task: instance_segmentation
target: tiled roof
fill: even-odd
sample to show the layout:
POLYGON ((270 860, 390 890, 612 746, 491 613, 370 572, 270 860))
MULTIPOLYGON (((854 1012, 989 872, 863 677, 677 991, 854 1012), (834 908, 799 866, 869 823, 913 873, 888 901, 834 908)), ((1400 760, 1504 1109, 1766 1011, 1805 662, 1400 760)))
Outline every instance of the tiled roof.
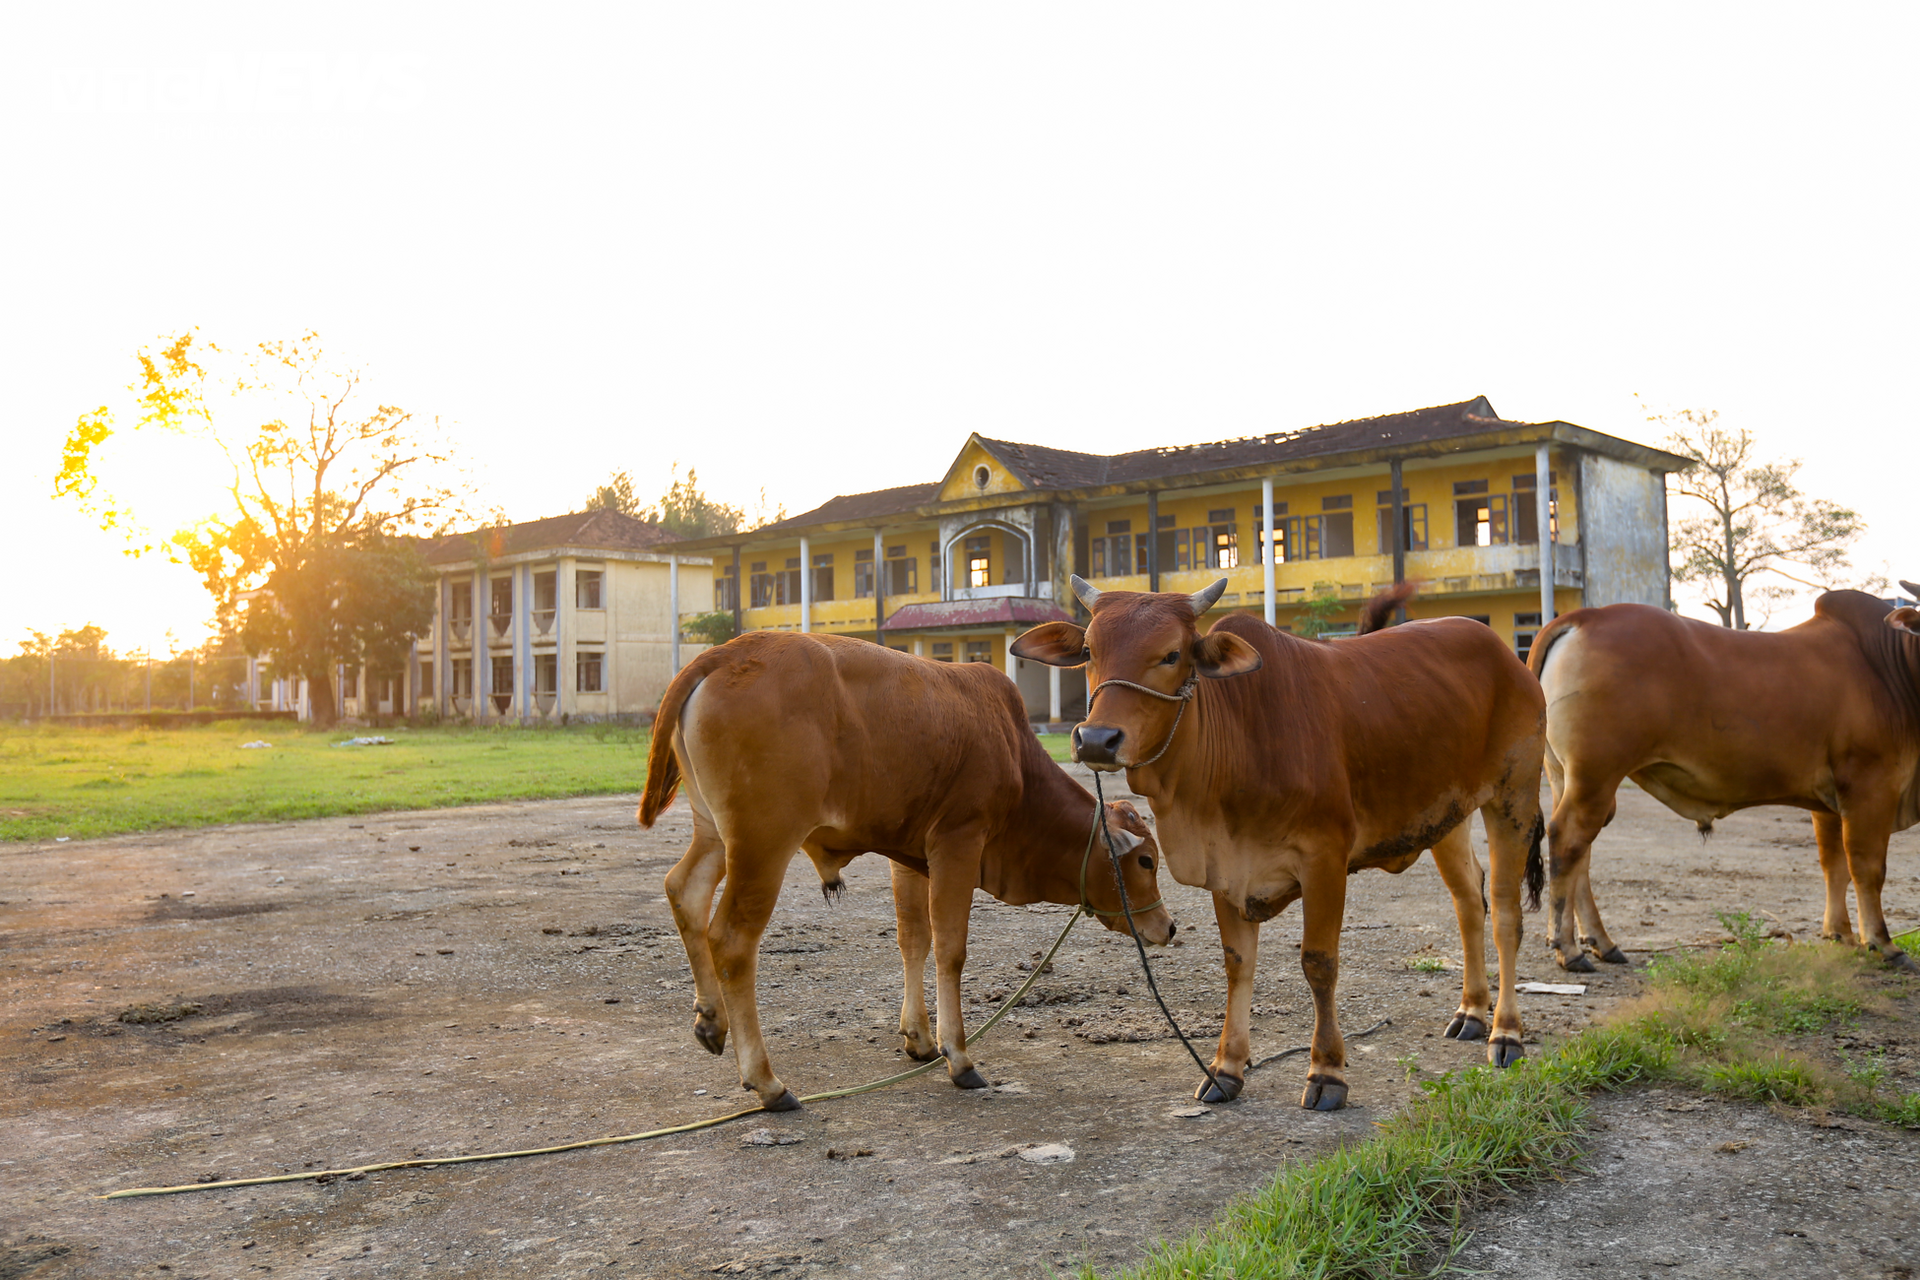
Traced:
POLYGON ((1072 621, 1072 617, 1047 601, 1023 597, 992 597, 904 605, 888 617, 882 627, 882 631, 896 631, 959 627, 986 628, 1005 626, 1030 626, 1053 621, 1072 621))
POLYGON ((485 557, 491 559, 548 548, 569 547, 608 550, 645 550, 675 542, 675 536, 658 523, 643 520, 610 510, 596 510, 450 535, 429 542, 422 555, 429 564, 457 563, 476 559, 484 547, 485 557))
POLYGON ((934 483, 909 485, 852 495, 839 495, 817 508, 762 527, 753 531, 757 535, 793 527, 807 527, 835 521, 855 521, 907 512, 937 500, 940 484, 934 483))

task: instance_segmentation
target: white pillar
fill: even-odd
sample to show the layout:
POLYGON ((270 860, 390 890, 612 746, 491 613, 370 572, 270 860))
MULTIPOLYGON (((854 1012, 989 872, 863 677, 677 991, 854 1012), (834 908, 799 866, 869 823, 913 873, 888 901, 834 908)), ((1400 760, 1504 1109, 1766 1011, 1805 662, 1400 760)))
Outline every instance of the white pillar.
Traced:
POLYGON ((1535 468, 1536 490, 1535 497, 1538 544, 1540 555, 1540 602, 1541 622, 1543 626, 1554 618, 1554 556, 1551 525, 1551 474, 1548 442, 1542 442, 1536 447, 1535 468))
POLYGON ((1049 723, 1060 723, 1062 715, 1061 668, 1050 665, 1048 669, 1049 687, 1049 723))
POLYGON ((915 637, 912 641, 912 652, 915 657, 924 657, 924 642, 922 637, 915 637))
POLYGON ((810 542, 809 538, 803 535, 800 540, 801 584, 801 600, 800 631, 804 633, 810 632, 812 595, 810 542))
POLYGON ((669 588, 669 617, 668 621, 670 640, 670 670, 677 675, 681 667, 681 643, 679 591, 679 563, 677 554, 668 553, 669 588))
POLYGON ((1276 544, 1274 524, 1273 481, 1270 476, 1262 478, 1262 537, 1265 543, 1260 548, 1263 565, 1264 605, 1264 619, 1270 625, 1275 625, 1276 618, 1274 548, 1276 544))
POLYGON ((1007 630, 1004 635, 1005 654, 1004 661, 1004 670, 1008 678, 1015 681, 1017 686, 1017 673, 1019 660, 1013 652, 1012 646, 1017 637, 1017 633, 1012 630, 1007 630))

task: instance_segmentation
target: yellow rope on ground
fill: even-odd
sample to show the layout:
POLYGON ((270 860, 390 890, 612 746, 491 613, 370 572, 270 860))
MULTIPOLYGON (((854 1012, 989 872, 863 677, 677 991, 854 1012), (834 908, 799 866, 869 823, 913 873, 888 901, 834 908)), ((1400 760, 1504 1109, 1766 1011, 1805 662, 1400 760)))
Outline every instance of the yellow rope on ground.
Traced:
MULTIPOLYGON (((383 1162, 356 1167, 158 1187, 125 1189, 102 1195, 98 1199, 117 1199, 194 1192, 359 1175, 399 1169, 424 1168, 552 1154, 634 1142, 715 1127, 743 1117, 768 1112, 764 1106, 756 1106, 722 1116, 659 1129, 540 1148, 445 1157, 383 1162)), ((1017 1005, 1043 973, 1084 911, 1077 909, 1043 959, 1036 963, 1030 977, 970 1039, 970 1043, 980 1041, 1005 1014, 1017 1005)), ((945 1061, 944 1056, 897 1074, 861 1085, 803 1096, 799 1101, 807 1103, 844 1098, 874 1091, 920 1076, 945 1061)))

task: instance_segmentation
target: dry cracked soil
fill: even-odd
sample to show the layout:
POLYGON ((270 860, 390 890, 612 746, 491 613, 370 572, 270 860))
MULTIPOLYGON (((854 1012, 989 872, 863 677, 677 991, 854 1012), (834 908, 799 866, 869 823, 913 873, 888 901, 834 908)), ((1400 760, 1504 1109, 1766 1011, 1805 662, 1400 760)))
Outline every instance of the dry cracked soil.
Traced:
MULTIPOLYGON (((1440 1036, 1458 992, 1458 947, 1446 894, 1430 865, 1353 879, 1342 946, 1341 1017, 1349 1039, 1353 1104, 1337 1114, 1301 1112, 1299 1057, 1256 1071, 1236 1103, 1197 1111, 1194 1067, 1158 1020, 1128 941, 1082 923, 1032 995, 977 1051, 992 1090, 963 1093, 937 1072, 881 1092, 647 1142, 530 1158, 109 1202, 112 1190, 556 1144, 701 1119, 745 1106, 731 1058, 704 1053, 691 1037, 691 982, 660 886, 688 836, 683 805, 650 832, 637 829, 627 796, 0 847, 0 1278, 705 1275, 1031 1277, 1137 1260, 1156 1240, 1188 1234, 1280 1168, 1364 1138, 1434 1073, 1481 1062, 1485 1050, 1440 1036)), ((1855 1119, 1779 1114, 1656 1090, 1601 1100, 1592 1159, 1576 1177, 1516 1193, 1476 1214, 1463 1264, 1513 1276, 1912 1276, 1920 1265, 1920 1136, 1855 1119)), ((1587 976, 1584 995, 1522 997, 1532 1041, 1575 1030, 1636 993, 1648 954, 1717 938, 1716 910, 1763 909, 1802 939, 1818 930, 1820 892, 1808 819, 1785 809, 1737 815, 1703 848, 1690 825, 1630 790, 1596 855, 1595 891, 1635 964, 1587 976)), ((885 862, 870 856, 847 869, 849 894, 829 905, 799 857, 763 946, 760 997, 776 1069, 800 1093, 844 1087, 910 1066, 897 1047, 900 972, 885 862)), ((978 897, 965 988, 974 1027, 1059 932, 1066 911, 1007 907, 978 897)), ((1184 934, 1153 962, 1165 994, 1206 1054, 1225 986, 1205 895, 1168 885, 1184 934)), ((1296 963, 1296 910, 1265 928, 1254 1049, 1262 1056, 1306 1042, 1310 1007, 1296 963)), ((1896 929, 1920 923, 1920 838, 1897 836, 1888 896, 1896 929)), ((1889 1033, 1876 1043, 1900 1088, 1920 1088, 1920 1043, 1889 1033)), ((1561 982, 1531 917, 1520 977, 1561 982)))

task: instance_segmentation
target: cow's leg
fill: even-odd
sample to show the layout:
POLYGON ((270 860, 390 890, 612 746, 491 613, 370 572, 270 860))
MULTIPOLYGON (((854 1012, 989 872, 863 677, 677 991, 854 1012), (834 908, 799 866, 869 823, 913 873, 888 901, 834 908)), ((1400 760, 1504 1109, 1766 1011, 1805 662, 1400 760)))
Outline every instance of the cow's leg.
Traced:
POLYGON ((974 888, 979 882, 982 841, 978 836, 948 834, 928 850, 930 892, 928 898, 936 976, 936 1007, 938 1043, 954 1086, 964 1089, 987 1089, 988 1081, 977 1071, 968 1053, 960 990, 961 977, 966 958, 968 922, 974 888))
POLYGON ((1250 1018, 1258 945, 1259 923, 1248 920, 1237 903, 1221 892, 1213 895, 1215 916, 1219 928, 1228 987, 1224 1025, 1210 1069, 1214 1079, 1200 1083, 1195 1097, 1202 1102, 1225 1102, 1236 1098, 1243 1088, 1246 1068, 1250 1058, 1250 1018))
POLYGON ((694 1036, 712 1054, 722 1054, 729 1031, 725 1005, 709 947, 708 930, 714 895, 725 869, 725 846, 710 816, 697 802, 694 806, 693 833, 688 850, 665 878, 665 890, 696 986, 694 1036))
POLYGON ((729 849, 726 884, 710 929, 710 947, 733 1033, 736 1057, 743 1086, 757 1092, 765 1109, 776 1111, 797 1109, 801 1103, 773 1073, 759 1023, 755 987, 759 941, 771 916, 788 866, 799 842, 754 841, 746 850, 747 841, 737 839, 729 849))
POLYGON ((1559 794, 1547 832, 1551 853, 1549 891, 1551 936, 1550 949, 1560 967, 1572 972, 1591 972, 1594 968, 1576 934, 1576 894, 1585 877, 1592 842, 1612 814, 1612 797, 1619 779, 1597 783, 1582 776, 1576 764, 1565 773, 1565 789, 1559 794))
POLYGON ((1847 903, 1847 895, 1851 877, 1842 831, 1842 821, 1837 813, 1815 811, 1812 820, 1825 887, 1825 899, 1821 937, 1853 946, 1854 938, 1847 903))
POLYGON ((1463 977, 1461 1003, 1445 1030, 1446 1037, 1469 1041, 1486 1038, 1490 1021, 1489 992, 1485 969, 1485 932, 1486 904, 1483 892, 1480 867, 1474 855, 1470 837, 1471 821, 1463 821, 1432 847, 1432 856, 1453 901, 1461 939, 1463 977))
POLYGON ((931 1030, 924 995, 924 975, 931 939, 929 908, 930 882, 927 877, 901 863, 891 863, 893 896, 896 910, 897 940, 904 969, 903 996, 899 1026, 905 1053, 916 1061, 927 1062, 940 1055, 931 1030))
POLYGON ((1920 963, 1893 942, 1882 912, 1881 896, 1885 877, 1886 853, 1891 823, 1885 811, 1850 811, 1842 816, 1843 838, 1852 879, 1862 942, 1878 953, 1893 967, 1920 974, 1920 963))
POLYGON ((1334 855, 1308 858, 1301 881, 1303 922, 1301 964, 1314 1001, 1315 1019, 1310 1051, 1310 1067, 1301 1102, 1302 1108, 1325 1111, 1343 1108, 1349 1091, 1344 1074, 1344 1043, 1338 1028, 1336 998, 1339 938, 1343 921, 1347 876, 1345 849, 1334 855))
POLYGON ((1610 937, 1603 924, 1591 886, 1591 852, 1582 860, 1572 892, 1573 906, 1577 913, 1581 931, 1579 940, 1583 950, 1590 951, 1605 963, 1624 965, 1630 963, 1629 958, 1610 937))
POLYGON ((1489 1062, 1505 1068, 1525 1056, 1516 989, 1517 958, 1522 938, 1521 889, 1530 860, 1539 859, 1543 824, 1539 813, 1537 781, 1522 781, 1503 796, 1498 796, 1481 810, 1488 837, 1493 925, 1498 961, 1498 993, 1488 1051, 1489 1062))

